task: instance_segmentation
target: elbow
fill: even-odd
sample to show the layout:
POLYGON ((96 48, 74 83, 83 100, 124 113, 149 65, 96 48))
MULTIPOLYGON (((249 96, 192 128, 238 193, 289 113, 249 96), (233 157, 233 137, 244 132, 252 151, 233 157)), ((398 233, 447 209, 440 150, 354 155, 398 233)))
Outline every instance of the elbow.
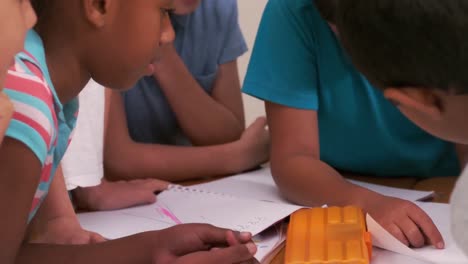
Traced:
POLYGON ((292 179, 288 179, 287 175, 279 171, 274 169, 274 166, 272 166, 272 175, 275 183, 282 197, 291 202, 295 204, 302 204, 302 202, 297 196, 297 189, 296 191, 293 185, 294 185, 291 180, 292 179))
POLYGON ((271 160, 271 170, 273 178, 278 189, 283 198, 292 203, 300 205, 313 206, 320 206, 314 198, 313 189, 309 184, 309 182, 304 180, 301 176, 294 172, 294 170, 290 170, 287 165, 284 165, 284 160, 279 162, 275 162, 275 160, 271 160))

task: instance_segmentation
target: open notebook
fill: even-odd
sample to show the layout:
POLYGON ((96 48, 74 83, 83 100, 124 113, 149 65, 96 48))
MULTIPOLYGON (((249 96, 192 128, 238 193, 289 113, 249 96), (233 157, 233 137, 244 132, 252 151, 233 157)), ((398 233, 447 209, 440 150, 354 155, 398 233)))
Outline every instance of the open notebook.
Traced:
MULTIPOLYGON (((207 223, 217 226, 242 231, 248 231, 257 235, 285 218, 302 207, 289 203, 281 197, 272 179, 269 169, 265 168, 257 171, 239 175, 204 184, 189 187, 173 186, 159 195, 157 203, 150 205, 109 212, 100 212, 79 214, 80 222, 85 229, 95 231, 110 239, 118 238, 146 231, 158 230, 182 223, 207 223)), ((422 192, 392 188, 362 183, 357 183, 368 188, 384 194, 414 201, 426 198, 432 195, 432 192, 422 192)), ((262 241, 264 248, 262 252, 274 250, 283 240, 278 239, 278 234, 257 240, 259 246, 262 241), (266 242, 269 238, 271 242, 266 242)), ((379 237, 386 235, 376 228, 373 232, 379 237)))

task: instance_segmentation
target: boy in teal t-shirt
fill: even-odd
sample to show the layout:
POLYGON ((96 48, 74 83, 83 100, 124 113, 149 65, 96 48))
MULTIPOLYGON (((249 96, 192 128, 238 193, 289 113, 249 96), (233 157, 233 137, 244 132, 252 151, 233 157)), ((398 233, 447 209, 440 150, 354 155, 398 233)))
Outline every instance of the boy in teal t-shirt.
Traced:
POLYGON ((427 215, 419 208, 406 201, 383 196, 345 181, 338 171, 385 177, 417 176, 422 177, 459 175, 460 167, 454 145, 436 138, 416 126, 409 120, 355 68, 341 45, 339 33, 333 22, 325 19, 333 17, 336 1, 328 0, 270 0, 264 13, 244 86, 244 92, 265 100, 272 141, 271 161, 272 173, 282 193, 289 199, 297 203, 313 206, 322 204, 337 205, 355 204, 372 214, 374 218, 401 241, 416 247, 424 246, 425 240, 416 239, 404 240, 408 236, 422 236, 423 231, 431 242, 439 248, 444 246, 439 232, 427 215), (422 219, 414 223, 406 212, 409 207, 422 219))
MULTIPOLYGON (((468 144, 468 124, 465 117, 468 112, 468 76, 465 69, 468 64, 468 41, 466 33, 468 29, 468 2, 463 0, 444 1, 432 0, 414 0, 406 1, 384 0, 341 0, 335 17, 340 38, 354 64, 377 86, 382 89, 384 96, 395 104, 401 112, 416 124, 430 133, 441 138, 464 145, 468 144)), ((466 194, 468 183, 468 171, 466 167, 464 172, 460 177, 451 200, 452 216, 452 233, 459 247, 468 253, 468 241, 466 234, 468 226, 466 194)), ((405 209, 411 221, 390 223, 399 228, 406 235, 398 237, 410 244, 425 240, 418 232, 411 232, 417 224, 424 232, 426 227, 419 225, 426 220, 418 217, 417 210, 412 210, 413 205, 405 209)), ((468 159, 463 157, 463 166, 468 159)))

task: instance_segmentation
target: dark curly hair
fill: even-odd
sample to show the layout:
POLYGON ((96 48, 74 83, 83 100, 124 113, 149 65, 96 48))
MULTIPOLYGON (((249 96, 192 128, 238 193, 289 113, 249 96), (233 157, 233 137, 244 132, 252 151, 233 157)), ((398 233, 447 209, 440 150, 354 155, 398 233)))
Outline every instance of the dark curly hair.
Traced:
POLYGON ((468 75, 466 71, 468 63, 468 1, 464 0, 340 0, 337 15, 337 25, 341 40, 356 67, 373 83, 381 88, 394 87, 392 88, 407 87, 434 88, 461 93, 468 93, 468 75))

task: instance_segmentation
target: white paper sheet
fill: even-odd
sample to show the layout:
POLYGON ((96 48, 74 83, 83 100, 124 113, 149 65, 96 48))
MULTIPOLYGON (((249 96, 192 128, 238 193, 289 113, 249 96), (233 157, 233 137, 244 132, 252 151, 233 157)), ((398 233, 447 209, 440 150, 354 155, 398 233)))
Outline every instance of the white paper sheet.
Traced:
POLYGON ((301 208, 301 206, 235 198, 231 196, 211 193, 195 189, 179 187, 171 189, 160 194, 156 204, 115 211, 79 214, 79 219, 83 228, 97 232, 110 239, 131 235, 144 231, 159 230, 180 223, 208 223, 219 227, 250 232, 254 235, 258 234, 271 226, 287 217, 292 213, 301 208))

